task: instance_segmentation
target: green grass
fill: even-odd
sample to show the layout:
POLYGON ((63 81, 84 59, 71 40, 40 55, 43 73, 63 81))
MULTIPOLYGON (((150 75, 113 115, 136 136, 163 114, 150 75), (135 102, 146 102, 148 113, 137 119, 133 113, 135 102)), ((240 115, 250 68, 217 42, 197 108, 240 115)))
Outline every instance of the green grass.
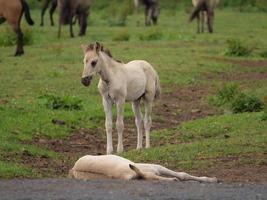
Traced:
MULTIPOLYGON (((223 80, 217 79, 210 80, 206 77, 221 74, 232 74, 242 72, 261 71, 266 72, 266 68, 248 68, 221 62, 210 58, 217 57, 224 58, 223 52, 227 47, 227 39, 236 38, 246 42, 249 46, 256 47, 255 52, 251 57, 243 59, 265 59, 256 53, 266 51, 267 41, 266 13, 241 13, 230 10, 217 10, 213 35, 207 34, 196 35, 196 23, 188 23, 188 15, 184 11, 166 10, 162 9, 158 27, 144 28, 143 12, 137 15, 128 15, 125 21, 125 27, 111 26, 108 19, 110 14, 104 10, 97 12, 93 9, 90 19, 87 35, 83 37, 69 38, 68 26, 63 28, 61 40, 57 38, 57 28, 49 26, 48 15, 46 15, 45 27, 39 27, 39 10, 32 10, 32 15, 36 23, 35 27, 29 27, 23 17, 22 28, 32 30, 33 41, 30 46, 25 46, 25 55, 21 57, 13 57, 15 46, 0 46, 0 166, 0 177, 29 176, 37 176, 30 169, 23 165, 20 158, 25 148, 33 156, 46 155, 54 159, 59 159, 60 155, 52 151, 28 144, 35 135, 53 139, 58 138, 66 138, 74 131, 83 128, 94 129, 98 127, 104 127, 104 114, 101 102, 101 98, 97 90, 98 77, 94 78, 92 85, 88 88, 82 86, 80 80, 83 67, 83 53, 80 47, 81 44, 97 41, 103 42, 111 51, 114 57, 125 62, 135 59, 144 59, 150 62, 158 72, 162 83, 169 92, 178 87, 200 84, 208 87, 221 85, 223 80), (48 108, 40 102, 40 97, 46 94, 53 94, 59 97, 74 96, 81 101, 82 110, 55 110, 48 108), (118 34, 127 30, 127 38, 122 41, 114 41, 118 34), (59 126, 52 123, 53 119, 63 120, 67 125, 59 126), (5 158, 14 155, 16 161, 10 161, 5 158), (149 40, 150 34, 154 33, 155 40, 149 40), (145 40, 140 40, 140 35, 144 36, 145 40)), ((152 135, 155 141, 163 138, 166 142, 166 146, 151 148, 150 150, 137 152, 133 151, 124 155, 137 161, 142 159, 158 162, 175 167, 185 167, 189 169, 200 164, 204 166, 212 162, 206 158, 215 158, 224 154, 220 154, 223 148, 227 146, 225 151, 231 154, 238 154, 244 152, 262 152, 262 144, 266 139, 266 134, 263 130, 265 121, 258 120, 259 114, 246 114, 221 116, 183 124, 182 127, 169 130, 159 130, 152 135), (177 145, 167 145, 171 138, 176 140, 177 145), (224 139, 224 134, 232 135, 228 140, 224 139), (229 120, 239 121, 239 127, 229 120), (224 126, 229 127, 230 132, 225 133, 224 126), (251 130, 255 136, 248 134, 247 130, 251 130), (253 147, 252 141, 256 142, 257 147, 253 147), (200 153, 204 159, 199 160, 200 153), (234 134, 239 134, 240 140, 234 134)), ((250 91, 261 98, 267 95, 266 80, 256 80, 243 90, 250 91)), ((125 114, 126 118, 132 117, 131 107, 127 104, 125 114)), ((0 26, 0 36, 5 33, 8 25, 4 24, 0 26)), ((76 26, 74 30, 77 36, 78 30, 76 26)), ((57 23, 57 14, 54 19, 57 23)), ((243 83, 237 80, 237 84, 243 83)))

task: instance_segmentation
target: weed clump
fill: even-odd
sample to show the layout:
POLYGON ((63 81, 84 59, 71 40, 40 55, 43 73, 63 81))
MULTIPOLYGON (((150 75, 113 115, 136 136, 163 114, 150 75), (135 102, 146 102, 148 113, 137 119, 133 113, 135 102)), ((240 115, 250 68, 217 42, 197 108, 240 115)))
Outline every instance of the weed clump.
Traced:
POLYGON ((231 105, 231 108, 234 113, 251 112, 258 112, 262 110, 263 110, 263 102, 257 97, 253 95, 249 96, 243 93, 240 94, 240 95, 235 98, 231 105))
POLYGON ((127 29, 125 29, 119 32, 113 37, 113 41, 129 41, 130 39, 130 34, 129 34, 127 29))
POLYGON ((228 104, 233 101, 236 96, 240 94, 240 90, 237 84, 232 83, 224 85, 222 89, 218 90, 216 95, 210 98, 209 100, 212 105, 220 107, 220 106, 224 106, 224 105, 228 104))
POLYGON ((252 51, 253 50, 246 45, 242 44, 243 43, 239 40, 235 39, 229 39, 227 40, 228 48, 225 53, 225 55, 229 56, 246 57, 250 55, 251 55, 252 51))
POLYGON ((260 52, 260 56, 264 58, 267 58, 267 50, 266 50, 262 52, 260 52))
POLYGON ((230 109, 233 113, 252 112, 258 112, 263 110, 264 104, 259 98, 253 95, 249 95, 242 92, 241 91, 239 87, 235 84, 226 84, 222 89, 218 90, 217 94, 209 99, 210 104, 214 105, 214 106, 226 108, 230 109))
POLYGON ((41 100, 40 104, 45 105, 48 109, 59 110, 57 109, 66 110, 82 110, 83 107, 81 103, 82 103, 82 101, 76 97, 67 95, 63 96, 63 97, 52 94, 46 94, 39 97, 40 101, 41 100))

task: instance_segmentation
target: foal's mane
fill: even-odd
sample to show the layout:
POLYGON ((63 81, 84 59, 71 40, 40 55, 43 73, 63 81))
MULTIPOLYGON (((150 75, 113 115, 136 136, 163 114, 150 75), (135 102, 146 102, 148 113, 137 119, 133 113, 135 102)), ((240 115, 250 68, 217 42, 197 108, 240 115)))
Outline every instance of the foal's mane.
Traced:
POLYGON ((88 44, 85 50, 86 52, 89 51, 93 51, 95 49, 98 54, 100 51, 105 53, 107 56, 120 63, 122 63, 122 61, 115 59, 112 55, 109 49, 105 48, 104 48, 103 44, 98 43, 100 42, 94 42, 96 43, 92 43, 88 44))

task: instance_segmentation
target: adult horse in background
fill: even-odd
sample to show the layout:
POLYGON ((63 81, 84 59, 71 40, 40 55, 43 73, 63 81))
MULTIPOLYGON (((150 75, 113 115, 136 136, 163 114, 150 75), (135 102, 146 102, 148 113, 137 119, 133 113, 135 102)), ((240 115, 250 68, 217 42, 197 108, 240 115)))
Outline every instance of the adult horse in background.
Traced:
POLYGON ((157 23, 160 12, 158 0, 134 0, 135 8, 138 9, 139 5, 142 4, 145 6, 145 25, 148 26, 152 25, 152 24, 156 25, 157 23))
POLYGON ((200 33, 200 20, 201 22, 201 31, 203 34, 204 30, 204 28, 205 16, 207 19, 207 24, 209 33, 213 33, 213 29, 214 11, 215 7, 219 4, 219 0, 192 0, 193 6, 195 7, 190 17, 190 21, 197 17, 197 32, 200 33))
POLYGON ((5 21, 7 21, 9 25, 10 25, 17 36, 17 47, 16 49, 15 56, 19 56, 23 54, 24 53, 23 44, 23 34, 20 25, 21 19, 24 12, 25 14, 25 18, 29 25, 33 25, 34 23, 30 15, 29 7, 26 1, 24 0, 0 0, 0 23, 2 23, 5 21))
MULTIPOLYGON (((51 26, 54 26, 53 13, 55 12, 57 5, 57 0, 43 0, 42 2, 41 17, 41 21, 40 26, 43 26, 44 24, 44 16, 47 9, 51 2, 51 6, 49 12, 50 16, 50 20, 51 26)), ((42 0, 38 0, 40 1, 42 0)))
POLYGON ((92 0, 58 0, 59 14, 59 22, 58 37, 62 36, 61 35, 61 25, 64 25, 69 24, 70 28, 70 36, 74 38, 73 29, 73 20, 75 16, 78 20, 78 21, 80 28, 79 36, 81 36, 85 35, 87 26, 87 22, 90 10, 90 7, 92 3, 92 0))
POLYGON ((82 46, 84 50, 84 68, 81 81, 84 86, 89 86, 94 75, 99 73, 100 77, 98 85, 99 91, 102 97, 103 104, 106 117, 105 124, 107 136, 107 154, 111 154, 113 150, 112 133, 112 105, 115 104, 117 109, 117 117, 116 126, 118 134, 118 139, 117 152, 119 153, 123 151, 123 140, 122 136, 124 127, 123 116, 124 118, 124 106, 126 101, 132 102, 132 108, 135 115, 135 121, 138 135, 137 138, 137 149, 142 149, 143 131, 143 126, 145 130, 146 140, 146 148, 150 148, 150 130, 152 122, 151 118, 152 106, 154 100, 160 96, 160 89, 159 78, 156 72, 148 62, 141 60, 135 60, 128 63, 124 64, 113 59, 111 53, 100 44, 97 42, 82 46), (144 101, 145 110, 144 125, 142 121, 142 114, 140 108, 141 99, 144 101))

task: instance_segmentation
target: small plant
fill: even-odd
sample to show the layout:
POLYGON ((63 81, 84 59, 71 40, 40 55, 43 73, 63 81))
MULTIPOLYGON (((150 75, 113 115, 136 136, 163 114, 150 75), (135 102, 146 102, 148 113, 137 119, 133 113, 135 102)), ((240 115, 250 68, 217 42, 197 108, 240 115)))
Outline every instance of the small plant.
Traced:
POLYGON ((38 98, 41 100, 41 104, 44 104, 47 108, 57 110, 57 109, 70 110, 81 110, 82 108, 81 100, 74 96, 69 96, 67 95, 62 97, 54 95, 55 94, 46 94, 38 98))
POLYGON ((243 93, 240 94, 240 95, 236 97, 232 103, 231 107, 233 112, 235 113, 250 112, 258 112, 262 110, 263 110, 263 102, 257 97, 253 95, 251 96, 249 96, 243 93))
POLYGON ((130 36, 127 29, 125 29, 119 32, 113 37, 113 41, 129 41, 130 40, 130 36))
MULTIPOLYGON (((0 39, 0 45, 3 46, 11 46, 16 45, 17 41, 17 37, 15 33, 12 31, 10 27, 6 26, 2 33, 1 32, 0 39)), ((33 43, 33 33, 30 29, 26 28, 22 30, 23 34, 23 41, 24 45, 32 45, 33 43)))
POLYGON ((266 58, 267 58, 267 50, 266 50, 260 53, 260 55, 261 57, 266 58))
POLYGON ((225 53, 225 55, 229 56, 246 57, 250 55, 251 55, 252 51, 252 49, 243 44, 242 43, 240 40, 234 39, 229 39, 227 40, 228 48, 225 53))
POLYGON ((157 29, 154 29, 148 32, 144 33, 143 33, 139 35, 139 39, 143 41, 144 40, 150 41, 153 40, 161 40, 163 36, 162 32, 161 31, 157 29))
POLYGON ((243 94, 237 84, 226 84, 222 89, 218 90, 217 94, 209 99, 209 102, 213 105, 218 107, 222 107, 230 109, 233 113, 252 112, 258 112, 262 110, 264 105, 262 101, 257 97, 253 95, 248 95, 244 93, 243 94))
POLYGON ((232 83, 224 85, 222 89, 218 90, 217 95, 211 98, 210 101, 211 104, 217 106, 222 106, 231 103, 237 95, 241 93, 240 90, 240 89, 237 84, 232 83))

